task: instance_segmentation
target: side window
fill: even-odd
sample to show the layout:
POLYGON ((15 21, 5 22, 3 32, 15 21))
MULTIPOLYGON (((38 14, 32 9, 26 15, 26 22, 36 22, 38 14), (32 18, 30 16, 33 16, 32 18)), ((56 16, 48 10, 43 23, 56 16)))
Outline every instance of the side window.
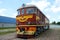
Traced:
POLYGON ((18 10, 18 15, 20 15, 20 10, 18 10))
POLYGON ((24 14, 24 10, 23 8, 21 13, 24 14))

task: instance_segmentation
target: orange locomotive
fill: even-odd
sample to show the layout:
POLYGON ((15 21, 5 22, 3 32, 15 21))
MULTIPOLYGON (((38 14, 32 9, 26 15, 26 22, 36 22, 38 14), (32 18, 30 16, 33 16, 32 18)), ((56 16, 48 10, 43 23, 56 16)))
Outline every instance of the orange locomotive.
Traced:
POLYGON ((16 26, 17 33, 17 37, 22 37, 23 38, 24 37, 29 38, 27 37, 37 36, 42 32, 48 29, 49 29, 49 21, 47 17, 35 6, 33 5, 27 5, 29 6, 24 6, 18 9, 17 12, 18 10, 18 15, 16 17, 16 22, 17 28, 16 26))

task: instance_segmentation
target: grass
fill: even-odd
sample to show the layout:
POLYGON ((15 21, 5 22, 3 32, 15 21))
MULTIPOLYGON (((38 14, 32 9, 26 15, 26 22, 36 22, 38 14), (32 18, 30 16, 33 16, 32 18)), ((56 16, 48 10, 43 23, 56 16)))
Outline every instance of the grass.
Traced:
POLYGON ((17 32, 15 31, 8 31, 6 32, 0 32, 0 35, 4 35, 10 33, 17 32))
POLYGON ((7 29, 15 29, 15 27, 0 27, 0 30, 7 29))
POLYGON ((8 31, 0 32, 0 35, 4 35, 5 34, 16 32, 15 28, 16 29, 15 27, 0 27, 0 30, 4 31, 2 30, 8 30, 8 31), (10 29, 14 29, 15 30, 11 30, 10 32, 10 29))

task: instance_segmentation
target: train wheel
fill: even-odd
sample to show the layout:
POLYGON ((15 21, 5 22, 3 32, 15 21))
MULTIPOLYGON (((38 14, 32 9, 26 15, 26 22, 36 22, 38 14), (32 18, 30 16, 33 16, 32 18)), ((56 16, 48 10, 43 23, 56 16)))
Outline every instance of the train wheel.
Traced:
POLYGON ((48 30, 49 28, 49 26, 47 24, 44 28, 44 30, 48 30))
POLYGON ((49 25, 47 25, 47 31, 49 29, 49 25))
POLYGON ((48 24, 48 28, 49 30, 49 26, 48 24))
POLYGON ((37 27, 37 29, 34 35, 35 37, 39 35, 41 32, 41 28, 39 27, 37 27))

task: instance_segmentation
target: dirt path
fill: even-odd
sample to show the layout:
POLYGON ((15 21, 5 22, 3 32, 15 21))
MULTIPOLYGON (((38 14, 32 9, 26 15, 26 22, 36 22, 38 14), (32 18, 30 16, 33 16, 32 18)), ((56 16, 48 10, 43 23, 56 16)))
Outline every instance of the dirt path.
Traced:
POLYGON ((16 33, 11 33, 6 35, 0 36, 0 40, 60 40, 60 29, 51 29, 47 31, 40 34, 39 37, 35 38, 27 39, 16 38, 16 33))

